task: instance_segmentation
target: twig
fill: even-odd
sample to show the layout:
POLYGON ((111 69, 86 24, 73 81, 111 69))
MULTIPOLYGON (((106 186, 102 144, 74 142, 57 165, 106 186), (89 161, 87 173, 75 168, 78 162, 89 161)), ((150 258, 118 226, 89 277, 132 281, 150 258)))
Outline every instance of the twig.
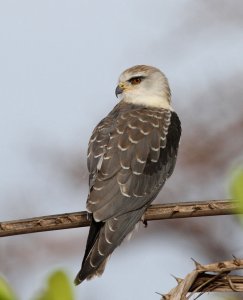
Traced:
MULTIPOLYGON (((243 292, 243 277, 238 275, 221 275, 221 278, 215 278, 215 275, 209 274, 202 274, 204 275, 199 276, 196 281, 191 287, 189 291, 190 292, 194 291, 197 287, 199 287, 198 292, 206 291, 206 289, 203 289, 203 285, 208 283, 208 281, 212 279, 214 283, 213 290, 215 292, 230 292, 234 291, 239 292, 243 292)), ((208 291, 210 290, 208 286, 208 291)))
POLYGON ((238 259, 234 257, 234 259, 229 261, 220 262, 212 264, 206 265, 202 265, 194 261, 196 268, 183 279, 177 280, 178 285, 174 288, 167 294, 162 296, 162 299, 169 300, 186 300, 196 293, 202 293, 200 295, 206 292, 243 292, 243 276, 235 275, 228 275, 232 271, 243 269, 243 259, 238 259))
MULTIPOLYGON (((210 200, 212 201, 191 202, 187 202, 164 204, 151 205, 147 210, 145 214, 145 221, 168 219, 196 217, 207 216, 228 215, 232 214, 243 213, 238 203, 228 200, 210 200)), ((63 229, 82 227, 89 226, 90 222, 89 215, 86 211, 81 212, 69 213, 45 216, 26 219, 12 221, 0 222, 0 237, 22 234, 63 229)))

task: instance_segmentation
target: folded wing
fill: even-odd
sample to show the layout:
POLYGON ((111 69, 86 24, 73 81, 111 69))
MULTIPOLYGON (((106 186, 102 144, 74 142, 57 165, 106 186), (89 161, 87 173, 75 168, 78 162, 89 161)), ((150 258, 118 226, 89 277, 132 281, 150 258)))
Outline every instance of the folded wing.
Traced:
POLYGON ((130 107, 117 107, 96 127, 90 140, 88 155, 88 166, 90 174, 90 192, 87 202, 87 208, 93 219, 81 271, 77 277, 77 284, 86 278, 90 278, 95 275, 99 275, 103 272, 105 262, 109 256, 141 218, 148 206, 155 198, 167 179, 172 174, 175 164, 181 131, 180 122, 175 112, 164 109, 137 107, 133 109, 130 104, 125 104, 130 107))

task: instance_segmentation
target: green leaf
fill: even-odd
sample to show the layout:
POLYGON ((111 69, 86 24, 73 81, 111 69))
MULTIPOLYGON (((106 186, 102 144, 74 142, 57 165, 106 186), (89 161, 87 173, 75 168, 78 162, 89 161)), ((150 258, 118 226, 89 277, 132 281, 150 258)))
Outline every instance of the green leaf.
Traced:
POLYGON ((0 299, 3 300, 15 300, 17 299, 8 283, 1 277, 0 278, 0 299))
MULTIPOLYGON (((243 167, 241 167, 237 169, 233 172, 233 174, 230 188, 231 194, 234 200, 238 201, 240 204, 240 211, 242 211, 243 209, 243 167)), ((241 215, 239 215, 241 221, 243 224, 243 216, 241 215)))
POLYGON ((48 283, 46 289, 43 291, 39 297, 35 298, 37 300, 74 300, 73 291, 69 280, 67 276, 63 271, 59 270, 51 274, 49 278, 48 279, 48 283))

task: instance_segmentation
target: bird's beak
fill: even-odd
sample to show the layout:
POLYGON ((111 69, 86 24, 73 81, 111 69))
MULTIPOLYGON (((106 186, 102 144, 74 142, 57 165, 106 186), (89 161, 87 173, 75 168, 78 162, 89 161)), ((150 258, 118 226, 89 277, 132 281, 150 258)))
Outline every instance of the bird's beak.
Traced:
POLYGON ((125 87, 125 83, 121 82, 121 84, 120 82, 116 88, 115 93, 116 97, 118 97, 118 95, 122 93, 124 91, 125 87))

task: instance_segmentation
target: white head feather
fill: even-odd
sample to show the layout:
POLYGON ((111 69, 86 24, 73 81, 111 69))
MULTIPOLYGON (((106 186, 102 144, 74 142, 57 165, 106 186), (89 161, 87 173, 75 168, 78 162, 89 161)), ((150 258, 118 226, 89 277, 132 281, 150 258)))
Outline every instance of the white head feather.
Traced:
POLYGON ((154 67, 150 66, 143 65, 139 65, 133 67, 126 70, 120 75, 118 85, 121 87, 122 91, 119 95, 119 99, 125 102, 139 105, 143 105, 149 107, 163 108, 172 110, 171 104, 171 95, 169 86, 168 81, 165 75, 158 69, 154 67), (140 78, 141 82, 134 84, 130 83, 132 78, 140 78))

